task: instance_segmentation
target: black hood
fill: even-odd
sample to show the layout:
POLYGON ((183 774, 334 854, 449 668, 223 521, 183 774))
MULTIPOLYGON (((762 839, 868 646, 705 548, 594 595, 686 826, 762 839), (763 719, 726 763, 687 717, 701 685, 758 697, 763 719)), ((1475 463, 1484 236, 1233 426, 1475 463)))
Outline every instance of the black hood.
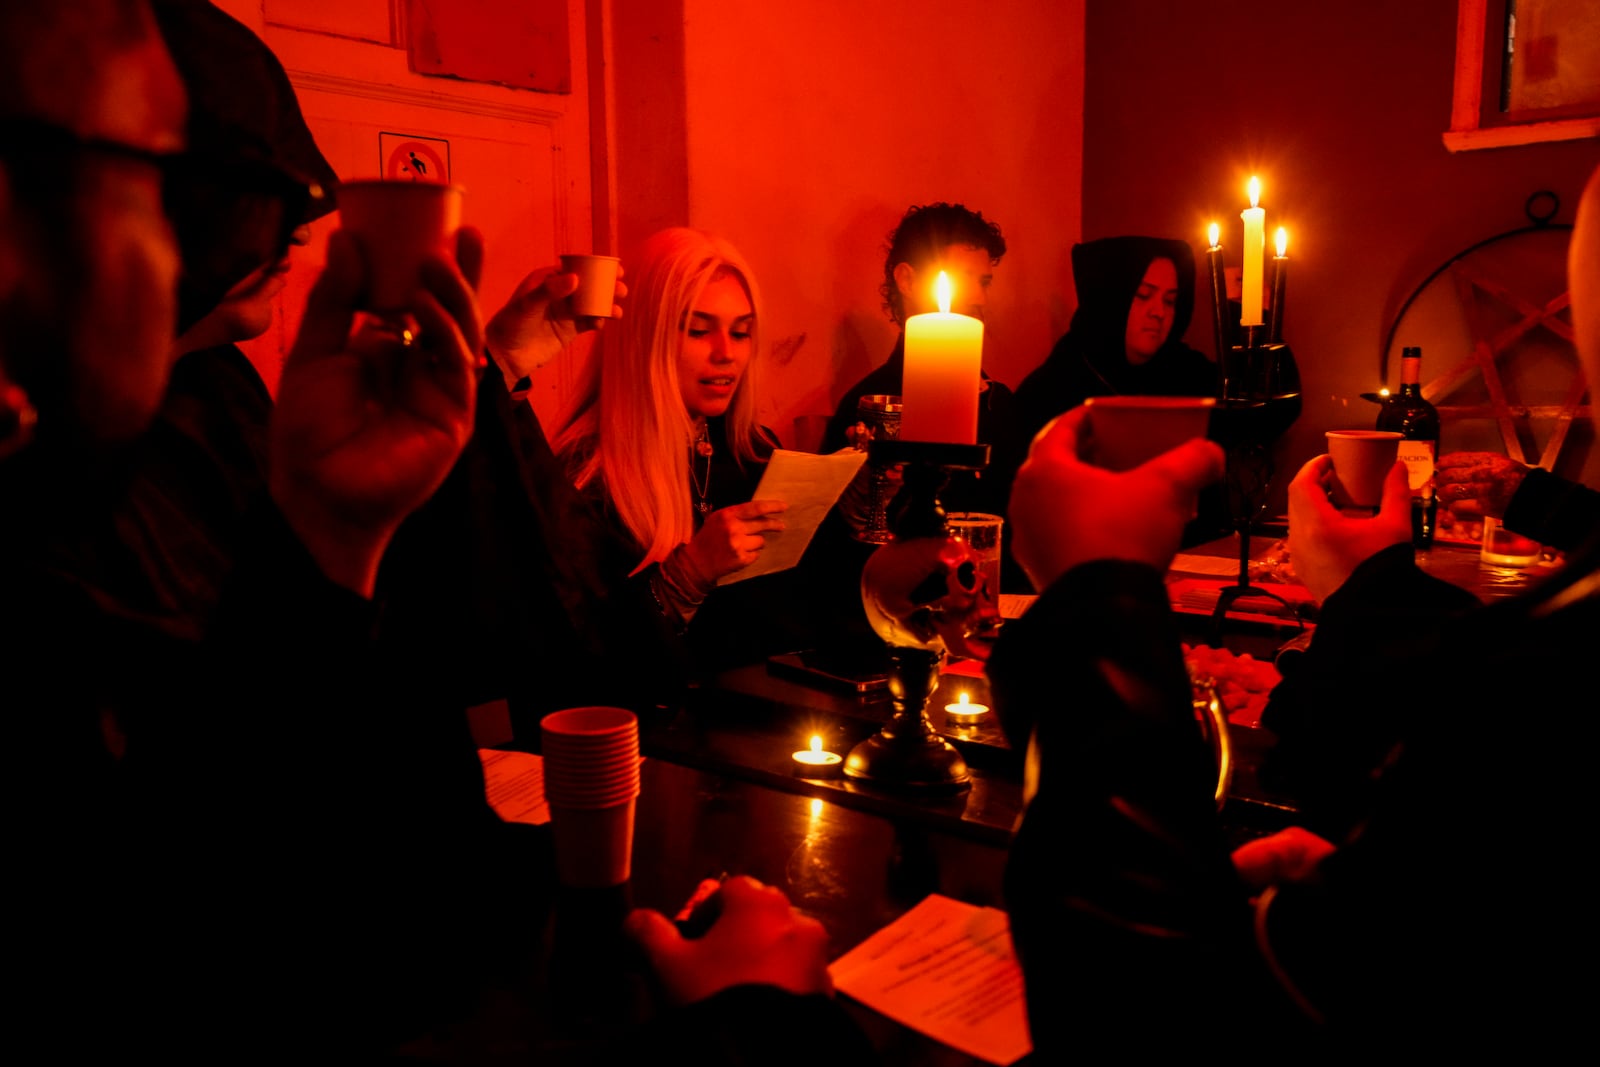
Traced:
POLYGON ((1070 325, 1071 334, 1082 342, 1082 353, 1106 370, 1109 364, 1124 362, 1127 320, 1137 290, 1152 260, 1168 257, 1176 266, 1178 290, 1172 327, 1162 351, 1181 345, 1194 311, 1196 271, 1192 250, 1185 241, 1142 236, 1119 236, 1075 244, 1071 255, 1078 306, 1070 325))

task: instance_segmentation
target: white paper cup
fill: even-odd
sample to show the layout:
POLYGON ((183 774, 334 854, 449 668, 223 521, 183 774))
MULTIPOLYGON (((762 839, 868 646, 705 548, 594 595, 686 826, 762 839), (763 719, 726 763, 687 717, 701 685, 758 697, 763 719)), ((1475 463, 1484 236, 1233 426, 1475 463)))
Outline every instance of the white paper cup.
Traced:
POLYGON ((545 795, 550 804, 579 808, 601 808, 637 797, 640 787, 638 717, 628 709, 603 706, 591 706, 554 711, 542 719, 540 752, 544 760, 545 795))
POLYGON ((365 310, 382 313, 401 311, 419 284, 421 265, 431 253, 453 255, 455 235, 461 225, 462 187, 430 182, 363 180, 340 183, 336 192, 341 228, 349 232, 362 248, 369 276, 365 310))
POLYGON ((1091 463, 1116 472, 1129 470, 1192 439, 1206 437, 1211 412, 1217 401, 1212 397, 1132 396, 1089 397, 1085 402, 1092 433, 1091 463))
POLYGON ((1326 431, 1328 451, 1335 473, 1330 495, 1336 507, 1369 510, 1376 510, 1381 503, 1384 483, 1398 456, 1398 447, 1403 435, 1399 432, 1355 429, 1326 431))
POLYGON ((562 271, 578 275, 579 285, 569 299, 574 316, 609 318, 613 313, 616 283, 620 267, 619 257, 584 254, 563 254, 560 258, 562 271))
POLYGON ((596 808, 577 808, 551 804, 552 835, 558 879, 561 885, 571 888, 606 888, 624 884, 631 876, 631 856, 637 800, 631 798, 623 802, 596 808))

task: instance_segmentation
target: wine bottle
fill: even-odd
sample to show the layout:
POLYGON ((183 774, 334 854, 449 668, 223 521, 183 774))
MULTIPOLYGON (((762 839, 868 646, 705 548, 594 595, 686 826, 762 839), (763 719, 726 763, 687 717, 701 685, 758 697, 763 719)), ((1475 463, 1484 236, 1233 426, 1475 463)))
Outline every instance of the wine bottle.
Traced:
POLYGON ((1421 347, 1404 347, 1402 351, 1400 388, 1398 394, 1392 397, 1380 408, 1376 429, 1401 432, 1399 458, 1406 464, 1412 497, 1412 528, 1414 546, 1425 548, 1433 544, 1437 504, 1434 493, 1433 477, 1440 432, 1440 422, 1437 410, 1422 394, 1420 380, 1421 347))

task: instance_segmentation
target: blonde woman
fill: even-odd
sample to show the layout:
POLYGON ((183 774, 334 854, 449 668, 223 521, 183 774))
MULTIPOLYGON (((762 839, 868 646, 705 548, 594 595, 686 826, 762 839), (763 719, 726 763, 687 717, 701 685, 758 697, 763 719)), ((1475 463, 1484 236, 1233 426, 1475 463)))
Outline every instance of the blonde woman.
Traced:
POLYGON ((756 419, 755 371, 759 366, 760 299, 753 274, 739 252, 724 239, 693 229, 672 227, 649 237, 630 271, 630 312, 600 335, 573 403, 563 415, 553 445, 579 488, 597 508, 615 537, 605 554, 618 575, 648 582, 660 610, 679 632, 685 631, 720 579, 753 564, 765 545, 763 534, 783 528, 784 502, 750 499, 776 440, 756 419))

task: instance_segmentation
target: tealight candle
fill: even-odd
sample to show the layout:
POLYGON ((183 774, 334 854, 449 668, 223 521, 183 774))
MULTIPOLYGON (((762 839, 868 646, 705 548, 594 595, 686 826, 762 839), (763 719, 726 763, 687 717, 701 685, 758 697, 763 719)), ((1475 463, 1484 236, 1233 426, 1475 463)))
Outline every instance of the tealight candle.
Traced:
POLYGON ((816 778, 827 777, 837 773, 842 769, 842 758, 839 754, 823 750, 821 736, 813 735, 810 739, 810 748, 793 752, 792 759, 795 773, 803 777, 816 778))
POLYGON ((948 715, 960 725, 969 725, 975 722, 989 711, 988 705, 970 702, 967 692, 961 692, 959 696, 958 703, 946 704, 945 709, 948 715))

